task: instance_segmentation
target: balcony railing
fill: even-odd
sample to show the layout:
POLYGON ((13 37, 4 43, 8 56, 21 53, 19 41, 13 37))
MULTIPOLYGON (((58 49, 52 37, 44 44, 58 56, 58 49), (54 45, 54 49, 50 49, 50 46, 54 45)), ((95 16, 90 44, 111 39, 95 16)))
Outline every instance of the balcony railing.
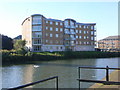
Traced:
POLYGON ((66 43, 63 45, 68 46, 75 46, 75 44, 73 43, 66 43))
POLYGON ((76 38, 71 37, 69 38, 65 38, 65 40, 76 40, 76 38))
POLYGON ((65 28, 73 28, 73 29, 77 27, 75 26, 65 26, 65 28))

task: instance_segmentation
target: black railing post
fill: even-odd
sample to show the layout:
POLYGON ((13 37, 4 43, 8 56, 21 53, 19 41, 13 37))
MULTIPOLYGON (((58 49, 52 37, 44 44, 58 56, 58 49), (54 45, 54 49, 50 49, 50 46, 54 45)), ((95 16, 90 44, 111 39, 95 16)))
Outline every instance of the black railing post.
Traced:
POLYGON ((58 90, 58 75, 56 78, 56 90, 58 90))
POLYGON ((106 81, 109 81, 109 68, 110 67, 106 66, 106 81))

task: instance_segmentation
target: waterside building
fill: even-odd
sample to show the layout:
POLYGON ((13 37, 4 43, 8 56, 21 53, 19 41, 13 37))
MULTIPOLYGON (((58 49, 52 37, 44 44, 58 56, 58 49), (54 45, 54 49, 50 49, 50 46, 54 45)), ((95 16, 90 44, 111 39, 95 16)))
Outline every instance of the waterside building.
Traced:
POLYGON ((27 18, 22 22, 22 40, 26 40, 26 47, 30 50, 35 52, 46 51, 63 51, 67 50, 78 51, 93 51, 95 50, 96 34, 96 30, 95 25, 96 27, 96 23, 81 23, 77 22, 74 20, 69 18, 64 20, 65 21, 55 19, 47 18, 40 14, 34 14, 27 18))

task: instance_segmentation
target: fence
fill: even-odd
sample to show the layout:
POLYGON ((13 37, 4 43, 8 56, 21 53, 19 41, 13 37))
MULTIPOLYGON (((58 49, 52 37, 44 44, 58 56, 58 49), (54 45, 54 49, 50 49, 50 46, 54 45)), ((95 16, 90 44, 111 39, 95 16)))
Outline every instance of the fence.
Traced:
POLYGON ((102 83, 106 85, 120 85, 120 82, 109 81, 109 70, 111 69, 116 70, 120 70, 120 68, 109 68, 108 66, 104 67, 86 67, 80 66, 82 67, 78 67, 78 75, 79 79, 77 79, 79 82, 79 90, 80 90, 80 82, 84 82, 97 83, 102 83), (106 71, 106 81, 94 80, 80 79, 81 68, 85 69, 83 68, 90 69, 105 69, 106 71))
POLYGON ((52 77, 38 81, 27 84, 16 87, 7 89, 9 90, 13 90, 20 89, 33 85, 43 82, 53 79, 56 79, 56 90, 58 90, 58 76, 53 76, 55 77, 52 77))

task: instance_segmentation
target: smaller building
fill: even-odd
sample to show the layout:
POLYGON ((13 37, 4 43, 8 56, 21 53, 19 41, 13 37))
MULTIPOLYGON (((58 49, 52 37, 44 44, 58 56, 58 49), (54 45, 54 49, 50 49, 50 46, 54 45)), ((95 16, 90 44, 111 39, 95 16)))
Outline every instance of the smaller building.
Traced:
POLYGON ((110 36, 105 38, 98 41, 98 48, 102 50, 103 51, 120 51, 120 35, 116 36, 110 36))

